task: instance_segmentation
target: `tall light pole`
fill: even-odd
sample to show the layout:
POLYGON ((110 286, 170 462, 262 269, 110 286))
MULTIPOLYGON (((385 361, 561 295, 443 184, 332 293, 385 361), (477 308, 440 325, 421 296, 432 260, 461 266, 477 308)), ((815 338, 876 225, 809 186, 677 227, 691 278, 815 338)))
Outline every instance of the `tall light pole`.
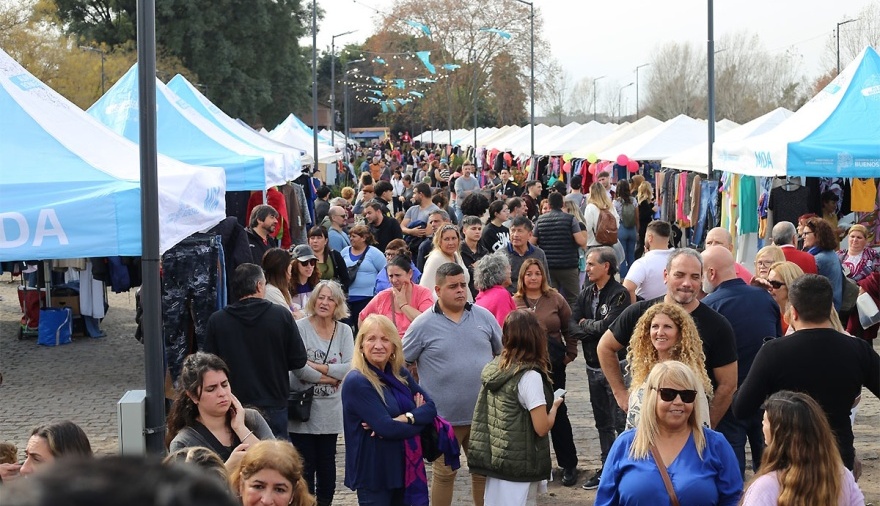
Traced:
POLYGON ((852 19, 837 23, 836 24, 836 42, 837 47, 836 51, 837 69, 838 76, 840 72, 840 26, 853 22, 858 21, 858 18, 855 19, 852 19))
POLYGON ((351 34, 358 30, 352 30, 346 32, 334 35, 331 38, 331 92, 330 96, 331 112, 331 119, 330 123, 331 131, 331 145, 335 147, 335 126, 336 122, 335 111, 335 38, 351 34))
POLYGON ((473 90, 473 121, 474 133, 473 160, 475 168, 477 164, 477 130, 478 126, 477 107, 477 93, 478 89, 477 82, 477 64, 476 60, 477 52, 475 48, 472 50, 473 56, 471 59, 471 63, 474 69, 473 76, 474 83, 473 90))
POLYGON ((635 82, 636 98, 636 119, 639 119, 640 115, 639 91, 639 69, 651 65, 649 63, 639 65, 635 68, 636 78, 635 82))
POLYGON ((622 114, 621 113, 621 105, 622 91, 626 88, 633 85, 634 83, 635 82, 631 82, 619 88, 618 97, 618 123, 620 122, 622 114))
POLYGON ((348 71, 348 66, 357 63, 367 61, 363 58, 345 62, 343 66, 344 70, 344 82, 343 80, 344 88, 344 120, 343 124, 345 139, 345 146, 344 153, 348 154, 348 141, 350 137, 350 120, 349 116, 350 112, 349 107, 349 98, 347 81, 348 71))
POLYGON ((318 112, 317 108, 318 104, 317 97, 317 50, 316 45, 317 43, 316 0, 312 0, 312 40, 313 44, 312 57, 312 102, 313 154, 313 160, 312 173, 316 172, 318 165, 318 112))
MULTIPOLYGON (((101 60, 101 95, 103 96, 105 93, 105 64, 106 52, 102 49, 90 46, 79 46, 81 50, 92 52, 99 53, 101 60)), ((838 68, 839 66, 839 57, 838 59, 838 68)))
POLYGON ((517 2, 528 5, 530 8, 530 92, 530 161, 534 156, 534 151, 535 95, 534 63, 534 45, 535 41, 534 28, 534 3, 526 0, 516 0, 517 2))
POLYGON ((708 159, 707 170, 707 175, 709 179, 713 179, 713 148, 715 137, 715 71, 714 58, 715 54, 714 47, 714 0, 708 0, 708 5, 707 12, 708 16, 707 23, 707 73, 708 89, 707 120, 708 159))
POLYGON ((608 76, 603 75, 603 76, 593 79, 593 121, 596 121, 597 117, 596 102, 597 95, 596 82, 608 76))

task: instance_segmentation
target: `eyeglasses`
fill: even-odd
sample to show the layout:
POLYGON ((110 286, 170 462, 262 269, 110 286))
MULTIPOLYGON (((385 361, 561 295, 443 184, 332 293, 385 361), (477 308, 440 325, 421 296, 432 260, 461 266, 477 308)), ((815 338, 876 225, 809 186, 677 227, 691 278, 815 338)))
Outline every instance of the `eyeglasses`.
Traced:
POLYGON ((815 232, 809 231, 805 231, 800 235, 805 236, 812 234, 815 234, 815 232))
POLYGON ((756 261, 756 266, 764 267, 768 267, 772 265, 774 263, 773 260, 763 260, 759 261, 756 261))
POLYGON ((773 289, 777 289, 777 290, 784 286, 786 286, 786 283, 780 281, 774 280, 768 280, 768 282, 773 289))
POLYGON ((677 395, 681 398, 682 402, 689 404, 694 402, 697 394, 697 390, 681 390, 669 388, 657 388, 657 390, 661 399, 666 402, 673 402, 677 395))
POLYGON ((302 266, 303 265, 315 266, 317 264, 317 260, 315 259, 309 259, 311 260, 301 261, 302 266))

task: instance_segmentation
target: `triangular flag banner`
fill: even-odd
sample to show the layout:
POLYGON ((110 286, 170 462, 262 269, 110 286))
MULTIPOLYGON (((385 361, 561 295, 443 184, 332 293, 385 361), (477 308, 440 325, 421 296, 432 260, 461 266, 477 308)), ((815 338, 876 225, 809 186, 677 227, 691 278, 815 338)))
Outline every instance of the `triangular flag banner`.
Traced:
POLYGON ((404 105, 412 101, 409 99, 399 98, 395 100, 397 100, 399 104, 404 105))
POLYGON ((431 34, 430 28, 428 26, 418 22, 408 20, 404 20, 405 23, 415 28, 417 28, 421 30, 425 35, 430 36, 431 34))
POLYGON ((382 102, 381 104, 381 108, 383 113, 387 113, 388 111, 388 106, 386 102, 382 102))
POLYGON ((430 63, 430 57, 431 51, 419 51, 415 53, 422 62, 430 73, 435 74, 436 70, 433 64, 430 63))
POLYGON ((369 100, 374 103, 377 103, 381 100, 375 97, 365 97, 369 100))
POLYGON ((507 32, 498 29, 492 28, 481 28, 480 31, 483 32, 488 32, 497 34, 505 39, 509 39, 511 38, 511 34, 507 32))
POLYGON ((379 57, 375 57, 377 58, 374 58, 373 62, 379 63, 384 65, 386 62, 383 58, 379 57))
POLYGON ((392 112, 396 112, 397 110, 395 103, 392 99, 391 101, 387 101, 387 104, 389 108, 390 108, 392 112))
POLYGON ((405 80, 403 79, 395 79, 395 86, 399 89, 405 89, 405 80))
POLYGON ((426 78, 417 78, 417 82, 418 81, 422 83, 436 83, 437 81, 436 79, 426 78))
POLYGON ((371 79, 378 84, 384 84, 384 80, 381 78, 375 76, 371 76, 371 79))
POLYGON ((366 90, 378 96, 384 96, 384 92, 380 90, 376 90, 370 89, 371 90, 366 90))
POLYGON ((460 65, 456 64, 444 64, 441 66, 447 70, 453 71, 461 67, 460 65))
POLYGON ((424 94, 420 92, 414 91, 410 91, 409 94, 417 97, 422 98, 424 97, 424 94))

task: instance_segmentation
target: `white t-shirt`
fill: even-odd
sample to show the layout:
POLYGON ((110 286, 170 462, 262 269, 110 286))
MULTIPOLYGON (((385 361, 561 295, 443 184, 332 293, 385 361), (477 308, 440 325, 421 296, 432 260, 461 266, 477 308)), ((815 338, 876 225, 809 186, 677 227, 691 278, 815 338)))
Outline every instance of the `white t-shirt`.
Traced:
MULTIPOLYGON (((742 502, 743 506, 776 506, 780 491, 780 487, 776 470, 758 478, 750 485, 746 491, 742 502)), ((848 506, 865 505, 865 500, 863 494, 854 480, 852 474, 849 470, 844 469, 844 477, 842 485, 841 497, 838 502, 838 506, 848 506)))
POLYGON ((673 251, 671 248, 666 250, 655 250, 646 252, 643 256, 634 262, 627 274, 625 280, 629 281, 636 285, 636 295, 648 300, 664 295, 666 291, 663 275, 669 256, 673 251))
MULTIPOLYGON (((546 492, 546 479, 539 482, 513 482, 487 476, 485 485, 484 506, 500 506, 517 505, 536 506, 537 494, 546 492)), ((541 374, 534 370, 524 373, 518 383, 518 400, 521 406, 530 411, 536 407, 546 405, 541 374)))

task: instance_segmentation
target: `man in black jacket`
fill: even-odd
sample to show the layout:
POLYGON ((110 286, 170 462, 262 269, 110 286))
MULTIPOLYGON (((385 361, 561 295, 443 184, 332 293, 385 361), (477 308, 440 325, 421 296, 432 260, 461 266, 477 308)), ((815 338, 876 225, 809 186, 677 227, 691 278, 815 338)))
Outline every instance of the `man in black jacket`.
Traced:
MULTIPOLYGON (((589 283, 584 286, 572 308, 572 322, 570 327, 574 336, 581 340, 585 359, 592 410, 600 441, 601 461, 603 465, 614 440, 625 428, 626 415, 618 406, 610 387, 601 369, 597 353, 597 346, 600 339, 611 324, 630 304, 629 291, 613 278, 617 271, 617 259, 613 248, 603 246, 590 251, 587 258, 586 266, 589 283)), ((582 485, 584 489, 590 490, 598 487, 602 472, 601 468, 582 485)), ((625 348, 618 353, 621 374, 625 374, 625 348)))
POLYGON ((249 228, 246 229, 248 241, 250 245, 252 259, 254 264, 261 265, 263 255, 269 248, 278 247, 279 242, 273 235, 278 224, 279 213, 272 207, 264 204, 254 207, 251 213, 249 221, 249 228))
POLYGON ((236 395, 243 405, 253 406, 262 412, 276 438, 288 440, 287 421, 287 401, 289 389, 288 371, 299 369, 305 366, 308 357, 290 310, 264 299, 266 282, 261 266, 245 263, 236 268, 232 281, 232 291, 237 301, 216 312, 208 319, 204 351, 218 355, 226 362, 230 370, 229 380, 236 395))

